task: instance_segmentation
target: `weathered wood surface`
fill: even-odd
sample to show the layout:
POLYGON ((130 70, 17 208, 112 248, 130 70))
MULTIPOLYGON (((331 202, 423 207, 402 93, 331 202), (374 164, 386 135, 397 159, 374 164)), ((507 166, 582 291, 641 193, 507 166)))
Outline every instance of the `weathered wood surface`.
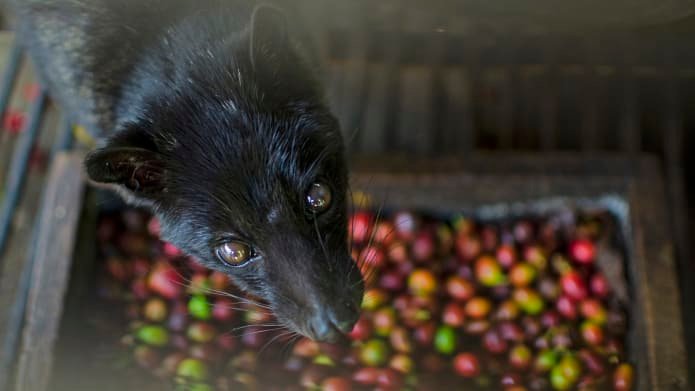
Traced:
POLYGON ((18 364, 16 387, 16 391, 39 391, 50 390, 49 384, 53 357, 53 350, 63 310, 63 302, 68 283, 76 237, 77 226, 82 206, 84 183, 81 167, 82 154, 61 152, 56 157, 52 165, 45 190, 38 223, 40 228, 38 232, 35 257, 32 269, 32 285, 30 289, 21 351, 18 364))

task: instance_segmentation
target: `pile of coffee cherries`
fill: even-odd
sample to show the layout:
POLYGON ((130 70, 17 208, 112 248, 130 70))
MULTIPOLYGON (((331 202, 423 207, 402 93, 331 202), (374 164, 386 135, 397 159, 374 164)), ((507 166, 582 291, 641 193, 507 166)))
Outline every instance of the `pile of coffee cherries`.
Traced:
POLYGON ((466 218, 442 219, 406 211, 376 214, 364 209, 352 214, 349 225, 354 260, 358 260, 367 284, 362 315, 345 344, 319 344, 278 327, 265 304, 236 290, 225 275, 204 269, 173 246, 158 240, 158 222, 139 211, 131 210, 101 218, 98 234, 103 261, 102 297, 120 302, 131 325, 124 341, 139 366, 185 390, 438 390, 447 388, 515 391, 526 390, 633 390, 634 367, 626 361, 627 312, 600 261, 609 236, 610 216, 604 213, 564 213, 562 218, 548 217, 483 224, 466 218))

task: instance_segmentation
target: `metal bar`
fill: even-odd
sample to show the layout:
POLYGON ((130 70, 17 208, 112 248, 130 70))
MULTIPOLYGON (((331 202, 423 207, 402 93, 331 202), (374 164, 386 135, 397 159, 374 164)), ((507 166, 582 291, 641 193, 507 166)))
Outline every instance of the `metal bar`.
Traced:
POLYGON ((10 229, 13 216, 25 178, 31 151, 39 131, 42 118, 42 114, 47 100, 46 92, 42 90, 33 105, 30 112, 28 124, 21 135, 12 158, 9 173, 5 185, 6 194, 0 206, 0 253, 3 252, 10 229))

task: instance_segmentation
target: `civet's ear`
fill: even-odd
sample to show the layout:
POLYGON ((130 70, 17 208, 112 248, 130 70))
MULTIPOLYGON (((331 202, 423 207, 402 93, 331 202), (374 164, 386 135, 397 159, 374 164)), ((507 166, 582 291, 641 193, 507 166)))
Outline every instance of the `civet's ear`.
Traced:
POLYGON ((107 147, 90 152, 85 159, 85 164, 88 177, 93 181, 99 184, 116 186, 120 192, 129 196, 132 200, 136 200, 142 203, 156 203, 158 197, 166 187, 165 183, 166 171, 161 156, 157 153, 144 148, 126 147, 107 147))
POLYGON ((262 64, 270 64, 279 62, 287 51, 289 43, 289 35, 286 15, 279 9, 273 6, 265 4, 256 6, 252 14, 250 28, 249 49, 252 66, 256 68, 262 64))

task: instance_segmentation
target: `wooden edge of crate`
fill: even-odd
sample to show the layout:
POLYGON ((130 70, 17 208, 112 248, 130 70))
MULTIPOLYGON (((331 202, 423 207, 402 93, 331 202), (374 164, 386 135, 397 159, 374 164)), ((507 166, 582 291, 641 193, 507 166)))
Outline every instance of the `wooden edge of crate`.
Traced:
POLYGON ((63 308, 63 302, 68 283, 71 262, 76 239, 76 232, 82 207, 82 195, 85 184, 82 168, 82 154, 74 152, 60 152, 55 157, 51 165, 38 219, 38 232, 35 257, 33 263, 22 340, 16 372, 16 391, 41 391, 49 389, 48 383, 50 378, 54 344, 56 340, 63 308))
POLYGON ((632 324, 638 330, 632 341, 637 343, 634 356, 647 358, 637 363, 636 371, 639 390, 686 390, 689 386, 686 367, 687 353, 685 349, 681 302, 664 184, 657 159, 647 156, 623 157, 606 155, 589 157, 581 155, 564 154, 548 158, 506 153, 488 153, 465 158, 414 159, 400 158, 391 159, 367 158, 353 162, 352 190, 363 190, 377 202, 411 207, 436 205, 436 209, 453 211, 464 203, 469 207, 530 202, 558 197, 579 198, 596 198, 608 195, 617 196, 626 202, 628 207, 628 255, 632 261, 629 270, 635 304, 632 324))

